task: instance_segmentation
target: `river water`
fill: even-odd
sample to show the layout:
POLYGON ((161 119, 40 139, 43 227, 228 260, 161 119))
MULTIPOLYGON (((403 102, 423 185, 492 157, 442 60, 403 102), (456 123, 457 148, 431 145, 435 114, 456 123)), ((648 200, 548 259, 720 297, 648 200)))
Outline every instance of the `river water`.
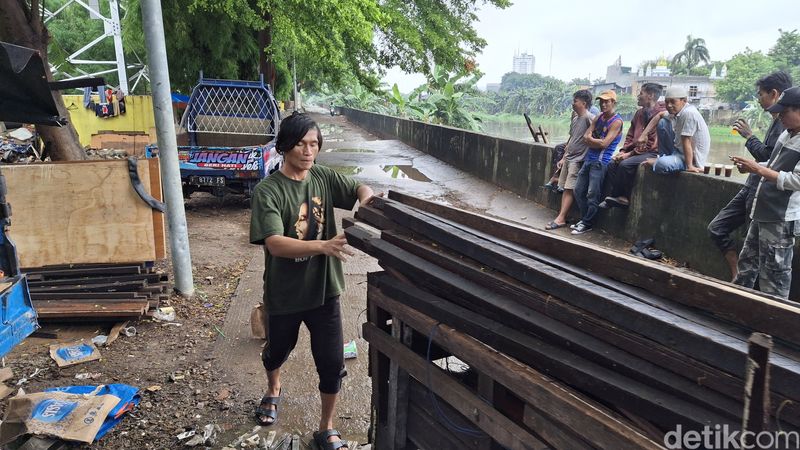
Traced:
MULTIPOLYGON (((744 146, 745 140, 738 135, 723 136, 712 136, 712 144, 708 159, 708 164, 730 164, 729 155, 750 158, 751 156, 744 146)), ((483 132, 490 135, 529 142, 534 142, 529 130, 524 122, 504 122, 486 121, 482 124, 483 132)), ((542 125, 543 130, 548 133, 548 143, 560 143, 567 140, 568 132, 568 124, 554 124, 542 125)), ((744 175, 740 175, 734 170, 734 177, 744 179, 744 175)), ((534 128, 538 127, 536 120, 532 118, 534 128)), ((630 122, 626 122, 624 131, 626 132, 630 122)))

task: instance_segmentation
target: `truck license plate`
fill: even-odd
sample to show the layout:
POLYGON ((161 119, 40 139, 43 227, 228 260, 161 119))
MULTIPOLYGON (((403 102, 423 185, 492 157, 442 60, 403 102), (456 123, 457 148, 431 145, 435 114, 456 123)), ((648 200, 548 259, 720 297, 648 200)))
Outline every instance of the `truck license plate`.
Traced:
POLYGON ((190 184, 201 186, 225 186, 225 178, 222 176, 193 176, 189 178, 190 184))

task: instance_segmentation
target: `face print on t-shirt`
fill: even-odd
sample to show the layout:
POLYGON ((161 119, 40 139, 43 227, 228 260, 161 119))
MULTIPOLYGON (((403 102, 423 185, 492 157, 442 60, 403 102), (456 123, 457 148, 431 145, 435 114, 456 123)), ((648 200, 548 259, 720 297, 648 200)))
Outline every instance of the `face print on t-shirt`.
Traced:
POLYGON ((307 239, 307 233, 309 232, 308 209, 308 203, 302 203, 299 208, 298 218, 295 224, 295 229, 298 239, 303 240, 318 239, 316 240, 322 239, 325 222, 323 211, 322 199, 319 197, 311 197, 312 210, 311 213, 312 213, 316 223, 316 235, 307 239))

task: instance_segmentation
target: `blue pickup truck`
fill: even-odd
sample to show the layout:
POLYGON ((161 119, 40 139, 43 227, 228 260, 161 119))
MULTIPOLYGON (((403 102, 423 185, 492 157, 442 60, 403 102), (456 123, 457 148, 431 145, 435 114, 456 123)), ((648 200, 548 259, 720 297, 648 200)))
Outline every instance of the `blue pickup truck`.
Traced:
MULTIPOLYGON (((264 83, 263 76, 257 81, 224 80, 204 78, 201 72, 199 83, 193 90, 184 113, 178 133, 180 167, 184 195, 187 199, 194 192, 207 192, 220 197, 228 193, 242 194, 249 197, 258 182, 279 168, 282 158, 274 149, 274 140, 280 116, 276 101, 269 87, 264 83)), ((157 155, 157 146, 149 146, 147 150, 148 158, 157 155)))

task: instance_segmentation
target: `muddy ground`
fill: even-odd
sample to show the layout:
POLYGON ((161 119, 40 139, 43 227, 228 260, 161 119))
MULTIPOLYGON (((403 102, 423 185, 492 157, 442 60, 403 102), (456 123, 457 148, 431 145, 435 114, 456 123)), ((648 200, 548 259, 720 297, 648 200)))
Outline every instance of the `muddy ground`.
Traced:
POLYGON ((219 383, 220 376, 212 357, 212 346, 219 337, 231 298, 238 284, 239 277, 251 258, 252 248, 247 242, 249 210, 242 206, 242 198, 230 197, 223 202, 208 196, 198 195, 186 204, 195 281, 197 289, 195 297, 189 300, 174 295, 168 303, 175 308, 177 318, 174 323, 161 323, 149 320, 135 322, 136 334, 133 338, 123 335, 109 346, 100 349, 103 359, 59 369, 49 355, 49 346, 53 343, 108 334, 110 324, 83 325, 65 324, 45 324, 44 330, 58 332, 58 340, 29 338, 6 357, 6 364, 13 369, 15 377, 6 384, 12 385, 39 370, 30 380, 20 386, 27 392, 36 392, 52 387, 82 384, 126 383, 142 389, 142 403, 108 435, 88 448, 130 449, 153 448, 175 448, 180 446, 175 435, 210 423, 217 424, 225 431, 239 427, 249 414, 250 408, 236 400, 236 392, 219 383), (100 373, 99 377, 84 383, 74 377, 79 373, 100 373))

